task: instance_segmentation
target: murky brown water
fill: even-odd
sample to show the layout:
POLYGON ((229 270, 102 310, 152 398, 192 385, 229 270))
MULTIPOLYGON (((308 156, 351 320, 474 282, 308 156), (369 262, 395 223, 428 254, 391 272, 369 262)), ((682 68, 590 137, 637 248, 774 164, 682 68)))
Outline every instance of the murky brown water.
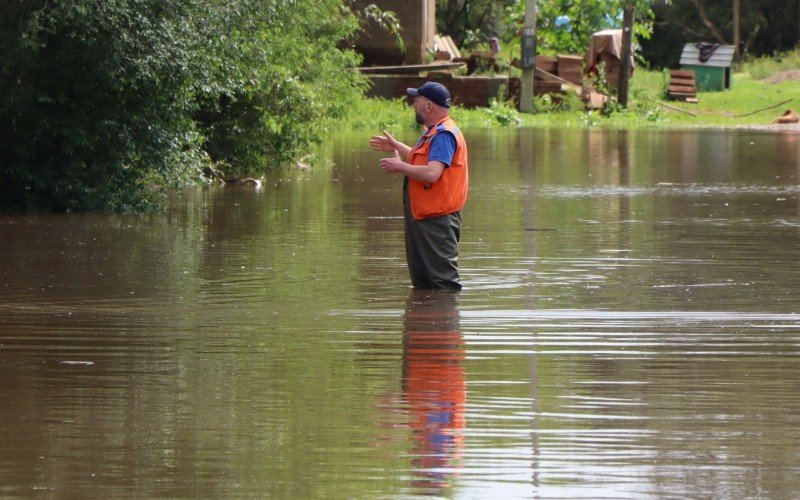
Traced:
POLYGON ((85 497, 391 497, 435 494, 447 497, 790 497, 800 490, 800 146, 799 135, 744 132, 605 132, 524 130, 469 133, 472 192, 464 217, 461 265, 465 288, 461 295, 410 292, 402 251, 400 179, 381 173, 364 137, 346 136, 337 141, 331 167, 269 184, 259 191, 227 188, 194 192, 175 200, 167 216, 1 216, 0 227, 0 496, 85 497))

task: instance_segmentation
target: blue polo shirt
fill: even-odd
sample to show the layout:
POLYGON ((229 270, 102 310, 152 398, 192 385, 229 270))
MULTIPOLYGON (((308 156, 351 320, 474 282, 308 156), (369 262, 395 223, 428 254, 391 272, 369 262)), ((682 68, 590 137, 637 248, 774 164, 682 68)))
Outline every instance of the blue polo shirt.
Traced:
POLYGON ((450 166, 457 144, 456 138, 450 131, 444 130, 442 126, 436 135, 432 139, 428 157, 428 161, 438 161, 443 163, 448 167, 450 166))

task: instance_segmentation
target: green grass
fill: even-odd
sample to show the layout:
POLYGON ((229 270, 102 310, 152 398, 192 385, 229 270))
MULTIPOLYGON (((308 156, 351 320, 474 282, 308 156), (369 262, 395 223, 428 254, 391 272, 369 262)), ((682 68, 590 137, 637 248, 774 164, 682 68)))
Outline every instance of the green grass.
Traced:
MULTIPOLYGON (((699 103, 693 106, 698 114, 698 120, 708 125, 736 126, 742 125, 769 124, 786 109, 792 107, 796 109, 800 106, 800 86, 799 82, 767 83, 762 80, 755 80, 747 73, 733 73, 731 89, 723 92, 713 92, 699 93, 699 103), (788 100, 790 102, 778 108, 764 109, 788 100)), ((688 110, 691 106, 682 106, 688 110)))
POLYGON ((755 79, 763 79, 781 71, 794 70, 800 70, 800 49, 776 55, 772 57, 763 57, 750 60, 741 65, 741 71, 749 73, 755 79))
MULTIPOLYGON (((631 80, 628 110, 612 106, 604 112, 583 110, 579 99, 575 95, 558 104, 551 102, 548 97, 537 97, 533 113, 520 113, 510 103, 496 102, 487 108, 467 109, 455 107, 450 114, 462 128, 519 127, 640 129, 657 128, 743 127, 769 124, 787 109, 800 110, 800 81, 770 83, 763 79, 781 71, 800 69, 800 50, 773 58, 759 59, 741 64, 732 76, 731 89, 720 92, 699 92, 697 104, 665 100, 668 73, 637 68, 631 80), (788 103, 774 109, 764 109, 790 99, 788 103), (670 109, 662 104, 687 111, 697 116, 670 109)), ((344 120, 349 128, 374 131, 386 130, 416 129, 413 112, 403 99, 364 99, 354 103, 350 114, 344 120)))

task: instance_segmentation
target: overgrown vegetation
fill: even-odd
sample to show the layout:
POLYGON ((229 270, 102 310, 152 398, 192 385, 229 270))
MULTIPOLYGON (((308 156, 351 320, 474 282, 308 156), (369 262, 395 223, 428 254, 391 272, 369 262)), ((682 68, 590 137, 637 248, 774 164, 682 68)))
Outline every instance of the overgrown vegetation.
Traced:
MULTIPOLYGON (((596 31, 621 26, 623 7, 633 4, 637 13, 636 35, 641 38, 648 38, 652 30, 652 5, 661 0, 538 0, 537 4, 537 38, 539 43, 538 52, 544 54, 571 53, 584 53, 592 33, 596 31)), ((505 45, 519 46, 519 33, 524 23, 525 2, 514 0, 438 0, 437 5, 437 27, 439 32, 449 34, 462 49, 473 49, 486 44, 490 37, 499 37, 505 45)))
POLYGON ((341 116, 361 87, 355 54, 338 46, 357 30, 357 20, 348 9, 336 0, 76 0, 27 0, 0 3, 0 189, 0 207, 39 208, 59 211, 144 209, 158 201, 160 187, 183 185, 205 174, 260 173, 287 163, 303 154, 324 135, 327 120, 341 116))

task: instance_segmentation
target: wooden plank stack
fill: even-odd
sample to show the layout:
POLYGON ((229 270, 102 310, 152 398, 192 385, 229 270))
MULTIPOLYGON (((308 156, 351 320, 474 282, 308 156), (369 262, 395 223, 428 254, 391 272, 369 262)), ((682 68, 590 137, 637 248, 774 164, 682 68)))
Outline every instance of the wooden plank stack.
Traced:
POLYGON ((434 37, 434 41, 433 48, 435 60, 453 60, 457 58, 461 58, 461 54, 458 48, 450 36, 443 36, 436 34, 434 37))
POLYGON ((554 56, 537 55, 535 59, 536 68, 553 74, 557 74, 558 62, 558 58, 554 56))
POLYGON ((583 69, 582 71, 583 59, 581 56, 569 55, 558 55, 557 58, 558 65, 557 70, 558 70, 557 75, 565 80, 576 85, 582 85, 583 81, 583 69))
POLYGON ((670 70, 670 80, 668 88, 668 97, 673 100, 681 100, 689 102, 697 102, 697 91, 695 73, 690 70, 670 70))
MULTIPOLYGON (((537 55, 535 60, 536 70, 536 80, 534 86, 534 94, 539 95, 545 93, 562 93, 570 87, 570 84, 580 87, 583 82, 583 74, 582 70, 583 60, 581 56, 569 55, 548 56, 546 55, 537 55)), ((521 63, 518 59, 514 59, 511 64, 517 67, 521 67, 521 63)))

